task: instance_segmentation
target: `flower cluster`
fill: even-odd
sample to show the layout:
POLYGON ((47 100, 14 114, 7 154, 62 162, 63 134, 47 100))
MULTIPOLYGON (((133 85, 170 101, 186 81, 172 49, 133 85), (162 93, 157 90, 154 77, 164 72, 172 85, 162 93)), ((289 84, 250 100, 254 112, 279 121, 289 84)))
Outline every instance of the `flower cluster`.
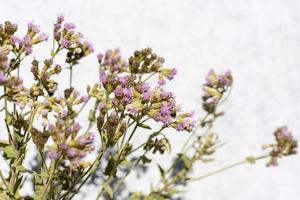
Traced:
POLYGON ((264 145, 264 148, 272 148, 271 152, 270 153, 271 158, 269 162, 268 161, 267 166, 277 166, 278 164, 278 159, 284 156, 287 156, 292 155, 297 153, 296 149, 298 145, 292 134, 288 129, 287 127, 279 127, 274 133, 274 134, 276 140, 276 144, 268 145, 264 145))
MULTIPOLYGON (((120 51, 120 49, 116 49, 112 50, 108 50, 104 53, 106 54, 100 53, 97 55, 98 61, 101 64, 102 68, 102 74, 104 73, 103 70, 109 70, 111 74, 112 73, 118 73, 127 71, 128 65, 128 63, 122 59, 120 51)), ((101 80, 105 82, 105 77, 104 80, 101 80)))
POLYGON ((33 22, 29 22, 27 26, 27 31, 26 35, 22 38, 16 36, 12 36, 10 39, 11 45, 20 51, 18 52, 21 53, 25 52, 26 55, 28 55, 32 53, 32 49, 33 45, 35 45, 48 40, 48 37, 46 33, 41 32, 39 26, 33 23, 33 22))
MULTIPOLYGON (((134 170, 140 167, 146 168, 151 159, 147 154, 159 153, 163 154, 171 149, 168 136, 164 131, 169 128, 179 131, 192 132, 168 170, 159 165, 161 180, 157 187, 152 187, 149 195, 145 196, 140 193, 133 193, 134 199, 175 199, 180 187, 184 186, 192 179, 191 174, 194 164, 198 161, 206 163, 212 160, 211 156, 221 144, 218 136, 211 129, 216 118, 223 113, 216 110, 225 92, 232 88, 233 78, 229 71, 218 75, 214 70, 210 70, 203 88, 203 107, 207 114, 196 127, 193 112, 184 112, 177 102, 174 93, 168 91, 164 85, 175 77, 177 69, 164 67, 165 60, 148 48, 135 51, 128 60, 123 58, 119 49, 109 50, 97 55, 99 66, 99 81, 92 86, 87 85, 87 94, 81 94, 72 86, 73 68, 84 57, 94 52, 92 45, 84 39, 82 34, 76 31, 73 23, 65 22, 64 16, 58 16, 53 28, 53 42, 51 54, 41 60, 31 55, 35 45, 48 40, 47 35, 32 21, 27 26, 25 37, 16 37, 17 25, 9 22, 0 25, 0 88, 0 102, 0 118, 4 119, 5 129, 0 131, 6 133, 7 139, 0 140, 0 155, 11 167, 8 173, 0 171, 0 199, 72 199, 93 174, 91 182, 96 182, 97 170, 101 170, 102 189, 97 197, 109 197, 109 199, 118 199, 119 186, 123 186, 125 178, 134 170), (25 160, 27 149, 32 147, 29 141, 32 141, 38 151, 37 168, 27 165, 25 160), (31 72, 33 79, 30 83, 23 83, 22 77, 24 58, 31 63, 31 72), (59 76, 66 65, 70 73, 68 86, 61 89, 56 76, 59 76), (23 184, 33 179, 34 195, 23 197, 20 192, 23 188, 23 184), (78 117, 91 103, 95 104, 90 109, 87 118, 88 124, 84 131, 78 117), (135 135, 142 130, 146 133, 143 141, 135 140, 135 135), (96 135, 92 131, 97 127, 101 145, 95 146, 96 135), (196 131, 205 127, 206 123, 210 125, 204 134, 199 135, 196 131), (98 153, 94 161, 90 163, 87 158, 92 153, 98 153), (156 122, 159 128, 151 125, 156 122), (28 179, 28 173, 34 178, 28 179), (60 51, 67 51, 62 56, 60 51), (60 55, 64 59, 57 59, 60 55)), ((201 177, 200 179, 244 163, 251 163, 262 158, 271 158, 267 166, 276 166, 280 157, 296 154, 297 142, 286 127, 280 127, 275 132, 276 144, 266 145, 270 150, 266 156, 250 157, 243 161, 201 177)))
POLYGON ((203 109, 210 113, 214 113, 216 110, 217 105, 219 104, 223 94, 231 87, 233 82, 233 78, 230 71, 228 71, 222 74, 217 74, 214 70, 210 70, 207 76, 206 77, 206 82, 203 87, 204 94, 203 94, 202 98, 204 102, 203 103, 203 109))
POLYGON ((51 78, 54 74, 58 75, 62 70, 61 66, 56 64, 57 65, 53 64, 53 59, 46 59, 43 64, 43 66, 41 70, 40 69, 38 60, 33 60, 32 62, 32 66, 31 71, 37 83, 33 84, 30 89, 30 95, 34 98, 45 94, 46 93, 50 96, 52 96, 57 89, 57 82, 49 78, 51 78))
MULTIPOLYGON (((61 47, 67 49, 67 55, 66 62, 72 64, 72 65, 77 64, 80 59, 88 55, 94 51, 92 44, 85 40, 84 39, 82 34, 75 31, 76 26, 72 23, 66 22, 64 22, 64 16, 61 15, 57 17, 57 20, 54 25, 54 29, 53 32, 55 40, 59 43, 59 48, 56 50, 59 51, 61 47)), ((57 52, 51 52, 54 54, 57 52)))
POLYGON ((8 61, 8 56, 4 49, 0 47, 0 86, 2 85, 8 87, 12 89, 13 88, 18 89, 18 90, 22 88, 22 85, 23 81, 21 77, 17 76, 9 76, 7 75, 11 69, 11 66, 8 61))
POLYGON ((81 128, 80 124, 78 123, 67 124, 62 117, 54 124, 49 123, 45 131, 51 137, 54 142, 51 149, 48 154, 48 157, 53 160, 60 158, 70 161, 71 167, 75 169, 79 167, 86 167, 87 163, 83 159, 87 154, 91 152, 95 149, 92 143, 93 143, 95 138, 94 134, 90 133, 86 133, 79 136, 79 132, 81 128))
POLYGON ((141 80, 144 75, 152 72, 157 73, 161 76, 165 77, 170 80, 175 76, 176 70, 166 68, 162 67, 163 59, 159 57, 149 48, 137 51, 129 59, 129 69, 127 66, 127 62, 123 60, 118 49, 116 50, 109 50, 104 54, 99 54, 98 59, 100 66, 100 82, 109 95, 111 103, 121 112, 126 112, 132 115, 138 115, 140 118, 147 117, 156 121, 161 122, 166 126, 172 127, 179 131, 190 131, 194 128, 195 124, 191 113, 180 113, 180 108, 176 103, 174 94, 166 91, 161 87, 157 87, 151 88, 151 85, 141 80))

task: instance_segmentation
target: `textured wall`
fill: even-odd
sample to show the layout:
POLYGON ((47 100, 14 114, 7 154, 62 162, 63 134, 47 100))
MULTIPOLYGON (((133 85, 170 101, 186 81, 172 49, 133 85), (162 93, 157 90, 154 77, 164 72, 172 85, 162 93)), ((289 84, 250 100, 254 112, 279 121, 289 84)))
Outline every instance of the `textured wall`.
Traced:
MULTIPOLYGON (((194 174, 200 175, 210 170, 248 155, 259 152, 262 143, 273 141, 272 133, 277 126, 287 124, 298 138, 300 138, 300 23, 300 1, 296 0, 177 0, 109 0, 105 1, 99 0, 46 0, 34 1, 0 0, 1 5, 0 18, 1 22, 8 19, 25 26, 27 22, 34 19, 44 29, 50 32, 57 13, 64 13, 67 19, 76 23, 85 36, 91 40, 97 50, 102 51, 108 48, 120 47, 127 56, 136 49, 149 46, 166 58, 167 64, 178 68, 179 76, 170 84, 170 88, 174 89, 179 101, 187 109, 200 108, 200 99, 201 85, 205 74, 210 67, 219 70, 230 69, 235 77, 235 87, 229 100, 223 108, 227 111, 226 116, 218 122, 216 129, 227 144, 216 156, 219 160, 211 165, 202 167, 200 163, 194 174)), ((295 200, 299 199, 300 160, 298 156, 281 160, 279 168, 266 169, 263 162, 253 166, 244 166, 190 185, 187 189, 186 198, 193 199, 218 200, 222 199, 235 200, 269 200, 295 200)), ((75 81, 81 79, 75 84, 83 89, 82 83, 86 83, 92 78, 97 79, 96 70, 96 59, 89 58, 75 73, 75 81)), ((137 189, 148 186, 149 176, 142 183, 131 184, 130 188, 137 189)), ((170 133, 174 143, 181 144, 183 137, 173 137, 175 133, 170 133)), ((149 174, 156 175, 157 170, 149 174)))

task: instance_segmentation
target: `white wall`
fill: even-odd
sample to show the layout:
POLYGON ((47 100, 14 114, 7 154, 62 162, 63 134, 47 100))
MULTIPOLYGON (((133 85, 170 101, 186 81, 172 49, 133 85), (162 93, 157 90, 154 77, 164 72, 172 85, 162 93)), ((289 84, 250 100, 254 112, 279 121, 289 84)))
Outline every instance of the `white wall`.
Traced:
MULTIPOLYGON (((66 19, 76 23, 80 31, 94 43, 95 49, 102 51, 108 48, 121 47, 126 57, 136 49, 149 46, 153 48, 157 53, 165 57, 167 64, 178 68, 179 74, 170 86, 178 96, 178 101, 187 109, 200 109, 201 84, 208 69, 213 68, 220 70, 229 69, 233 72, 235 79, 234 89, 229 101, 223 107, 227 112, 225 117, 218 122, 216 129, 227 144, 216 156, 219 160, 211 166, 202 168, 199 162, 199 168, 195 169, 195 174, 201 175, 207 171, 260 151, 262 143, 273 141, 273 131, 277 126, 288 125, 296 136, 300 139, 300 1, 294 0, 175 0, 105 0, 64 0, 28 0, 24 1, 10 0, 0 0, 0 21, 9 20, 19 23, 24 30, 28 21, 34 20, 46 31, 51 32, 57 13, 65 13, 66 19)), ((235 200, 295 200, 299 199, 300 160, 298 155, 293 157, 281 160, 279 168, 265 168, 263 162, 253 166, 244 166, 190 185, 187 189, 186 198, 193 199, 218 200, 222 199, 235 200)), ((83 83, 87 83, 93 78, 97 81, 97 67, 95 58, 90 58, 75 70, 75 85, 83 89, 83 83)), ((175 137, 176 134, 171 133, 172 139, 178 145, 182 143, 183 136, 175 137)), ((148 184, 139 182, 130 186, 136 190, 148 184)), ((147 181, 155 179, 148 177, 147 181)), ((44 53, 37 52, 38 56, 44 53)), ((158 172, 154 171, 151 176, 158 172)))

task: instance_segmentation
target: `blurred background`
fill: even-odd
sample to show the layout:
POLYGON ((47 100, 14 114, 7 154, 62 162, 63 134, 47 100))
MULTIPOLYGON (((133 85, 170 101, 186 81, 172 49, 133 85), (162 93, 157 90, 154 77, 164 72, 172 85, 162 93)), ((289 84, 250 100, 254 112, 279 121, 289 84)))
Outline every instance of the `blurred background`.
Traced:
MULTIPOLYGON (((234 87, 229 100, 221 107, 227 114, 217 121, 215 130, 226 144, 215 156, 216 162, 206 165, 199 163, 193 173, 198 176, 251 155, 259 154, 262 143, 273 143, 273 131, 279 126, 288 125, 296 137, 300 139, 300 1, 296 0, 177 0, 66 0, 28 0, 24 1, 10 0, 0 0, 1 9, 0 14, 1 23, 8 20, 19 24, 19 28, 25 32, 27 23, 33 20, 45 31, 51 34, 53 25, 58 14, 64 14, 67 21, 74 22, 87 39, 93 43, 96 53, 105 51, 106 49, 120 47, 124 57, 129 57, 135 50, 150 46, 159 55, 166 59, 166 65, 178 68, 178 75, 168 86, 176 95, 183 108, 187 110, 195 109, 197 116, 201 116, 201 85, 208 70, 213 68, 220 72, 230 69, 235 77, 234 87)), ((185 199, 225 200, 295 200, 299 199, 300 162, 299 155, 280 160, 279 167, 266 169, 264 161, 253 165, 243 166, 189 185, 185 193, 185 199)), ((74 71, 74 85, 81 90, 85 89, 84 85, 98 81, 98 67, 96 58, 90 55, 74 71)), ((150 183, 156 183, 159 173, 156 168, 148 173, 142 180, 137 180, 135 176, 130 177, 129 189, 148 191, 150 183)), ((169 132, 174 154, 188 134, 173 132, 169 132)), ((34 54, 39 58, 49 54, 47 47, 34 49, 34 54)), ((93 195, 98 193, 88 190, 86 199, 94 199, 93 195)), ((158 157, 157 160, 167 164, 167 160, 158 157)))

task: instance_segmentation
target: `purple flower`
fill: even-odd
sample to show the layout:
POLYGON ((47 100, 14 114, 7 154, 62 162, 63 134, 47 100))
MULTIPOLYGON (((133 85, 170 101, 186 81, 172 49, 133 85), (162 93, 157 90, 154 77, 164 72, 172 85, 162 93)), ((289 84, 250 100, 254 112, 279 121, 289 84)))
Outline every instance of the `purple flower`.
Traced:
POLYGON ((189 132, 191 132, 195 127, 195 123, 196 123, 195 121, 188 118, 184 118, 186 119, 182 119, 184 120, 176 125, 176 129, 177 131, 181 131, 185 130, 189 132))
POLYGON ((60 149, 64 151, 68 149, 70 147, 65 143, 61 143, 59 146, 60 149))
POLYGON ((32 43, 31 39, 29 35, 25 35, 27 36, 24 36, 22 43, 23 45, 27 46, 31 46, 32 44, 32 43))
POLYGON ((106 109, 106 105, 103 103, 99 103, 99 108, 98 108, 101 113, 106 109))
POLYGON ((5 76, 3 71, 0 71, 0 84, 3 84, 7 81, 7 77, 5 76))
POLYGON ((220 84, 222 84, 227 87, 231 86, 232 85, 232 81, 233 79, 230 71, 226 71, 225 73, 219 76, 219 80, 218 80, 220 84))
POLYGON ((72 29, 75 29, 76 27, 74 23, 66 23, 64 24, 64 28, 67 32, 68 31, 72 29))
POLYGON ((30 55, 32 52, 32 47, 25 47, 25 51, 26 55, 30 55))
POLYGON ((158 85, 161 86, 165 85, 166 82, 165 79, 161 78, 160 80, 159 78, 158 85))
POLYGON ((81 146, 87 145, 91 144, 94 140, 95 138, 94 134, 86 134, 82 136, 80 136, 77 140, 77 144, 81 146))
POLYGON ((134 88, 132 87, 128 88, 123 88, 122 91, 123 89, 124 100, 126 104, 130 104, 132 101, 132 97, 134 90, 134 88))
POLYGON ((103 71, 101 72, 100 73, 100 77, 99 75, 100 81, 102 84, 106 84, 108 80, 108 78, 107 74, 103 71))
POLYGON ((68 148, 66 152, 68 157, 73 158, 75 157, 77 153, 75 149, 73 148, 68 148))
POLYGON ((31 23, 28 23, 27 27, 29 32, 31 32, 35 33, 35 34, 40 32, 40 30, 39 26, 35 25, 33 22, 29 22, 31 23))
POLYGON ((85 157, 87 153, 83 151, 80 151, 78 154, 78 155, 80 158, 84 158, 85 157))
POLYGON ((18 38, 20 37, 15 36, 11 36, 10 38, 10 42, 14 45, 17 45, 22 44, 22 39, 18 38))
POLYGON ((120 86, 118 86, 114 91, 115 96, 118 97, 122 97, 123 95, 123 88, 120 86))
POLYGON ((69 48, 71 44, 69 40, 65 38, 62 38, 62 39, 61 43, 64 48, 69 48))
POLYGON ((173 68, 169 74, 167 76, 168 80, 172 80, 175 76, 177 73, 177 69, 175 68, 173 68))
POLYGON ((82 101, 86 103, 89 99, 89 96, 82 96, 81 98, 81 102, 82 101))
POLYGON ((74 132, 78 132, 81 128, 81 125, 77 122, 73 124, 72 129, 74 132))
POLYGON ((99 60, 100 64, 104 56, 103 53, 99 53, 97 56, 98 62, 99 60))
POLYGON ((127 76, 120 76, 119 78, 118 76, 118 81, 124 86, 126 86, 128 83, 129 77, 127 76))
POLYGON ((60 14, 61 15, 58 15, 57 19, 57 23, 61 24, 64 20, 64 15, 60 14))
POLYGON ((52 150, 47 153, 49 154, 47 154, 49 159, 53 160, 57 160, 58 158, 58 153, 56 151, 52 150))
POLYGON ((38 35, 37 40, 39 42, 47 41, 48 39, 48 35, 46 33, 42 33, 38 35))
POLYGON ((49 132, 53 132, 55 130, 55 126, 53 124, 49 123, 47 128, 49 132))
POLYGON ((142 93, 142 96, 143 100, 147 100, 146 101, 150 100, 150 99, 152 95, 152 91, 148 90, 148 91, 142 93))

